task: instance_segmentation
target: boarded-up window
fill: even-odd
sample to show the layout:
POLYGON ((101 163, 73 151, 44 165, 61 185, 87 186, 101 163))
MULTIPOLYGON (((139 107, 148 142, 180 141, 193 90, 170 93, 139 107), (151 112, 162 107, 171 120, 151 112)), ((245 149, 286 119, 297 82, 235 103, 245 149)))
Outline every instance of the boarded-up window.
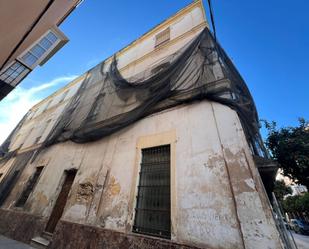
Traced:
POLYGON ((171 224, 170 219, 170 145, 165 145, 163 146, 155 147, 144 149, 142 151, 142 159, 140 173, 140 178, 138 187, 138 191, 135 218, 133 230, 135 232, 157 236, 166 238, 170 238, 170 228, 171 224))
POLYGON ((164 44, 170 40, 170 28, 168 28, 164 30, 156 35, 155 40, 155 47, 156 47, 160 46, 164 44))
POLYGON ((26 187, 23 191, 20 197, 16 203, 15 206, 18 207, 23 207, 25 204, 27 200, 37 183, 43 169, 43 167, 37 167, 35 172, 28 182, 26 187))

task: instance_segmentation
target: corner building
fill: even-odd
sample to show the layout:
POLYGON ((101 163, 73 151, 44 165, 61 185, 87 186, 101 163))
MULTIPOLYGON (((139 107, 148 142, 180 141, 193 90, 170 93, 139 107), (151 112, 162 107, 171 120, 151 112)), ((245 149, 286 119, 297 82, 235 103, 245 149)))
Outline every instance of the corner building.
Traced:
POLYGON ((267 194, 271 189, 271 181, 277 169, 268 159, 259 134, 257 114, 253 100, 244 82, 224 51, 210 33, 201 1, 195 1, 130 44, 35 106, 31 109, 2 146, 0 189, 0 233, 15 239, 46 248, 138 248, 142 249, 169 248, 253 249, 264 248, 274 249, 283 248, 275 223, 267 194))

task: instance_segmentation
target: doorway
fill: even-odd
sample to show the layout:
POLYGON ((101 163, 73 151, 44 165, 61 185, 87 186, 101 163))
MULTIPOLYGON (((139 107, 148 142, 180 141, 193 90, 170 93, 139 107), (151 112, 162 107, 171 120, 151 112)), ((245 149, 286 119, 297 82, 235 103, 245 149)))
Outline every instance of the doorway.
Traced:
POLYGON ((63 213, 63 211, 67 201, 67 198, 76 175, 76 170, 68 170, 70 171, 65 171, 65 178, 62 187, 55 204, 52 211, 48 222, 45 231, 51 233, 53 233, 55 229, 57 224, 61 217, 63 213))

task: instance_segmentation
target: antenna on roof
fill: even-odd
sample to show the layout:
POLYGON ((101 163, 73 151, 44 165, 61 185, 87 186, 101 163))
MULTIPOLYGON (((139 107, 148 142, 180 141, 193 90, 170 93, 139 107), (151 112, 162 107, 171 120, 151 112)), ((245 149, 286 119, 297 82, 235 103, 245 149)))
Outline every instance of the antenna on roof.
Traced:
POLYGON ((213 10, 211 0, 208 0, 208 4, 210 13, 211 22, 213 30, 214 37, 215 41, 217 40, 216 37, 216 29, 214 19, 213 10))

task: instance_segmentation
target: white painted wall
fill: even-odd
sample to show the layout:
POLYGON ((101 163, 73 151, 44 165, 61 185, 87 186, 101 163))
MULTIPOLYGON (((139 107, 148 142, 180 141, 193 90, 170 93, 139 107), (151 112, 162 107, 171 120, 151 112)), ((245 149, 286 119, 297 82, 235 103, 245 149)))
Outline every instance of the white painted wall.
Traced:
MULTIPOLYGON (((204 247, 217 248, 253 248, 280 248, 279 239, 270 211, 265 194, 255 167, 237 115, 234 111, 223 105, 206 101, 197 103, 168 110, 143 119, 119 132, 93 143, 79 144, 68 142, 52 146, 42 153, 32 165, 28 167, 22 178, 26 180, 34 171, 34 167, 42 164, 46 165, 38 184, 28 202, 27 210, 36 215, 49 216, 59 191, 64 169, 77 168, 78 172, 73 185, 66 208, 63 219, 73 222, 98 226, 126 233, 131 233, 133 222, 137 181, 140 151, 137 147, 138 141, 142 138, 152 140, 154 136, 162 136, 163 140, 175 133, 175 139, 170 140, 174 147, 175 156, 172 168, 172 197, 173 202, 172 217, 172 240, 182 243, 204 247), (85 197, 79 197, 80 183, 90 183, 94 188, 94 192, 85 197)), ((14 193, 6 203, 7 207, 12 206, 18 195, 17 186, 14 193)))

